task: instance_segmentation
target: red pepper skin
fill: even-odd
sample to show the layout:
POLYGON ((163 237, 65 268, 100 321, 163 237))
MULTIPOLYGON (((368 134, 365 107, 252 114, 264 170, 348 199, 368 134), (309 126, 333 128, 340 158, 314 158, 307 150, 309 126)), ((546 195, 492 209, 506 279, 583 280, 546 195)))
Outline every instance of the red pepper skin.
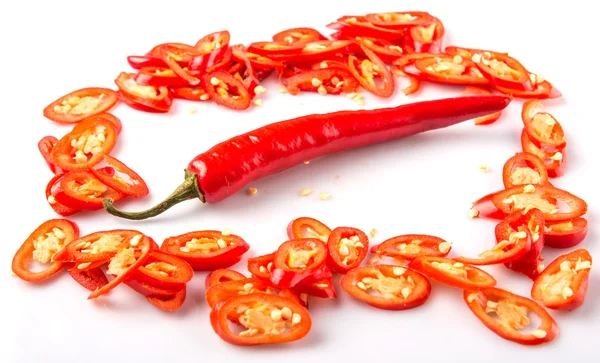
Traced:
POLYGON ((320 221, 313 218, 307 217, 299 217, 290 222, 287 228, 287 235, 289 239, 312 238, 317 238, 323 241, 323 242, 327 242, 332 230, 327 226, 320 221))
POLYGON ((102 287, 107 284, 108 284, 108 280, 102 269, 99 267, 87 270, 81 270, 77 268, 77 265, 73 265, 73 266, 66 269, 69 274, 78 284, 91 291, 93 291, 102 287))
POLYGON ((176 311, 180 309, 184 303, 186 298, 186 287, 182 288, 184 289, 179 290, 176 294, 168 296, 152 295, 146 296, 147 301, 156 307, 162 310, 167 312, 176 311))
POLYGON ((214 285, 224 282, 229 281, 246 279, 246 276, 236 271, 228 269, 218 269, 213 271, 208 274, 205 280, 205 290, 214 285))
POLYGON ((588 229, 587 224, 588 226, 587 220, 583 218, 577 218, 568 221, 553 223, 546 223, 544 233, 545 245, 551 248, 561 249, 574 247, 578 245, 586 238, 588 229))
POLYGON ((512 176, 517 168, 530 168, 539 174, 539 183, 530 183, 533 184, 550 184, 548 181, 548 172, 543 160, 534 154, 526 152, 518 152, 506 161, 503 167, 503 182, 506 189, 516 186, 524 184, 523 182, 515 183, 512 176))
POLYGON ((270 280, 270 272, 273 268, 273 263, 275 258, 276 252, 273 253, 252 258, 248 258, 247 265, 248 271, 256 278, 267 280, 270 280))
POLYGON ((352 269, 359 266, 366 257, 369 250, 369 238, 364 232, 356 228, 350 227, 336 227, 331 233, 328 239, 327 245, 328 249, 327 263, 333 272, 341 274, 345 274, 352 269), (355 236, 358 237, 358 242, 352 242, 352 244, 356 246, 359 242, 358 247, 346 247, 349 251, 349 255, 342 255, 340 252, 341 245, 342 240, 351 238, 355 236), (354 257, 354 261, 344 263, 344 258, 350 256, 354 257))
POLYGON ((70 216, 81 211, 73 206, 67 206, 59 202, 56 198, 57 194, 64 193, 60 185, 61 182, 66 173, 56 175, 51 179, 47 185, 46 190, 46 198, 48 203, 55 212, 60 215, 64 217, 70 216))
POLYGON ((38 143, 38 148, 47 165, 51 171, 55 174, 60 174, 63 172, 61 168, 56 166, 52 160, 51 155, 52 150, 55 144, 59 141, 56 137, 52 136, 44 136, 38 143))
POLYGON ((371 110, 342 111, 325 114, 313 114, 270 124, 220 143, 194 158, 188 165, 184 182, 170 198, 155 207, 143 212, 123 212, 114 207, 110 198, 104 201, 105 209, 111 214, 123 218, 140 220, 158 215, 180 202, 197 197, 207 203, 215 203, 225 199, 239 191, 249 183, 268 175, 272 175, 318 157, 364 146, 380 143, 446 127, 502 110, 512 101, 512 97, 499 96, 479 96, 452 98, 414 103, 395 107, 371 110))

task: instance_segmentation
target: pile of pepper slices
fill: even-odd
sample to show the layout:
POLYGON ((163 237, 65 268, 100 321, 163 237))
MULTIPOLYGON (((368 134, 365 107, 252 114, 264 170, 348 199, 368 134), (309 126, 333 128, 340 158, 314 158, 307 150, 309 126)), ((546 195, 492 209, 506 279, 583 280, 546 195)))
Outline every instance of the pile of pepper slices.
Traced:
MULTIPOLYGON (((453 244, 437 236, 411 234, 393 237, 376 246, 370 246, 367 234, 351 226, 331 229, 318 220, 306 217, 293 220, 287 228, 288 240, 272 253, 247 259, 251 278, 228 268, 238 263, 251 246, 230 231, 195 231, 165 239, 160 246, 150 237, 137 230, 113 230, 97 232, 80 237, 78 225, 66 219, 52 219, 39 226, 26 240, 13 258, 12 271, 26 282, 45 281, 64 269, 80 284, 91 291, 90 300, 103 295, 123 283, 144 295, 151 304, 165 311, 177 311, 185 302, 187 285, 196 271, 210 271, 204 283, 212 328, 224 341, 239 345, 284 343, 300 339, 309 333, 312 323, 308 308, 308 297, 336 299, 333 274, 341 274, 340 287, 350 296, 378 309, 397 310, 413 309, 427 302, 432 287, 430 279, 463 290, 465 303, 483 324, 505 339, 530 346, 548 342, 558 337, 559 327, 546 309, 574 310, 584 302, 592 258, 583 247, 567 252, 544 266, 542 248, 575 248, 587 237, 587 202, 549 182, 565 173, 567 138, 559 121, 543 110, 540 100, 559 97, 561 93, 540 75, 530 72, 508 53, 451 46, 441 49, 445 28, 439 19, 425 12, 399 12, 342 17, 327 27, 337 30, 329 39, 313 28, 293 28, 275 34, 270 41, 231 45, 229 31, 210 33, 193 46, 179 43, 159 44, 143 56, 130 56, 127 61, 138 73, 121 73, 115 81, 118 89, 86 88, 65 95, 47 106, 43 115, 56 122, 77 124, 61 140, 48 136, 41 140, 38 147, 55 176, 49 184, 45 195, 56 212, 64 217, 81 210, 100 209, 104 197, 117 201, 126 196, 140 197, 149 194, 142 177, 109 154, 121 129, 120 120, 108 112, 119 100, 134 108, 150 112, 168 112, 174 98, 202 101, 212 100, 231 109, 246 109, 265 90, 259 83, 273 72, 277 72, 285 93, 295 94, 305 91, 336 95, 344 92, 361 104, 360 87, 379 97, 391 97, 395 91, 394 75, 408 78, 410 84, 403 92, 408 95, 417 91, 423 81, 466 86, 465 94, 492 94, 492 90, 522 98, 532 98, 523 105, 522 150, 506 161, 503 170, 504 189, 477 200, 468 215, 496 220, 495 245, 475 257, 449 257, 453 244), (531 299, 497 287, 497 279, 477 266, 500 264, 533 280, 531 299), (529 312, 538 316, 542 322, 529 334, 522 331, 530 325, 529 312), (28 266, 30 259, 49 265, 44 271, 32 272, 28 266)), ((476 119, 476 124, 494 123, 501 113, 476 119)))

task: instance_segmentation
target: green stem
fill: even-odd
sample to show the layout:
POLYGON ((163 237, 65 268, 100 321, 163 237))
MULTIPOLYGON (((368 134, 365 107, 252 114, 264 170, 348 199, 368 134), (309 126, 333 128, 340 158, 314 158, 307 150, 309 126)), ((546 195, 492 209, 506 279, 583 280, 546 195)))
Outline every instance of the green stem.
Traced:
POLYGON ((132 220, 142 220, 156 216, 166 211, 175 205, 187 200, 198 198, 204 203, 204 198, 198 187, 196 174, 186 170, 185 175, 185 180, 173 193, 160 203, 153 207, 144 211, 136 212, 124 212, 113 206, 113 200, 109 198, 103 200, 103 204, 106 211, 115 216, 132 220))

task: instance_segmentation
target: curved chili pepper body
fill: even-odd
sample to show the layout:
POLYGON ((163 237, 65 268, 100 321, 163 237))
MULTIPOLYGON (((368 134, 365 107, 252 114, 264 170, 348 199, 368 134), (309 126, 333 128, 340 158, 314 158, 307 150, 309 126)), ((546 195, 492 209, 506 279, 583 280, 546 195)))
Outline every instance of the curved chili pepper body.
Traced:
POLYGON ((110 214, 129 219, 145 219, 159 214, 180 202, 198 197, 205 203, 216 203, 234 194, 251 182, 282 171, 308 160, 342 151, 401 138, 432 130, 443 128, 502 110, 511 102, 512 97, 501 95, 488 96, 471 96, 419 102, 395 107, 370 110, 342 111, 324 114, 313 114, 271 124, 265 126, 222 142, 196 157, 187 165, 185 182, 163 202, 146 211, 133 213, 121 211, 113 207, 110 198, 104 201, 105 208, 110 214))

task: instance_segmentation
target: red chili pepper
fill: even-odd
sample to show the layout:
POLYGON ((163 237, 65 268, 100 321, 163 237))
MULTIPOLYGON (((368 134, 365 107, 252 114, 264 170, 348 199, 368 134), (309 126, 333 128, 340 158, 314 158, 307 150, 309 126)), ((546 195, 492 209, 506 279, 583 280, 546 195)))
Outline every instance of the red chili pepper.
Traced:
POLYGON ((453 46, 448 46, 444 48, 444 53, 454 56, 458 55, 465 59, 473 60, 473 56, 475 56, 475 60, 479 61, 482 55, 489 58, 497 56, 505 56, 509 54, 505 52, 500 52, 489 50, 470 48, 461 47, 453 46))
POLYGON ((381 39, 368 37, 362 37, 358 36, 354 37, 347 36, 344 34, 339 32, 331 35, 333 39, 342 40, 351 40, 371 50, 382 60, 387 63, 391 63, 403 55, 404 51, 402 47, 393 42, 381 39))
POLYGON ((144 67, 139 70, 134 79, 135 83, 141 85, 159 87, 183 87, 190 86, 188 82, 176 74, 172 69, 164 67, 144 67))
POLYGON ((550 184, 548 181, 548 172, 544 163, 543 160, 534 154, 526 152, 517 153, 506 161, 503 167, 503 182, 506 189, 520 185, 525 185, 529 184, 533 185, 546 184, 550 184))
MULTIPOLYGON (((260 293, 271 294, 288 297, 296 302, 300 303, 299 297, 294 293, 289 290, 285 289, 280 290, 275 288, 267 282, 263 280, 252 278, 244 278, 244 279, 228 281, 213 285, 206 290, 206 298, 208 305, 212 308, 218 303, 229 299, 239 295, 255 293, 260 293)), ((239 316, 235 316, 234 318, 236 321, 239 316)))
POLYGON ((205 36, 198 41, 195 46, 195 52, 189 62, 189 69, 200 71, 204 71, 218 64, 225 58, 225 54, 228 52, 230 39, 230 35, 229 31, 225 30, 212 33, 205 36))
POLYGON ((283 56, 291 56, 299 54, 302 50, 305 44, 293 44, 291 45, 286 42, 282 41, 274 41, 270 42, 266 41, 260 42, 254 42, 249 45, 247 50, 252 53, 271 58, 276 59, 283 56))
POLYGON ((445 28, 442 22, 437 18, 433 17, 433 22, 428 25, 418 25, 410 28, 410 37, 408 38, 408 42, 416 52, 423 52, 440 53, 442 50, 442 41, 445 34, 445 28))
POLYGON ((402 40, 405 36, 405 32, 400 30, 389 29, 373 25, 363 16, 343 16, 335 22, 326 25, 326 27, 340 32, 349 36, 363 36, 393 41, 402 40))
POLYGON ((294 75, 286 79, 286 87, 289 94, 296 95, 301 91, 308 91, 317 92, 321 94, 340 94, 342 91, 349 92, 355 91, 358 87, 358 83, 352 73, 348 70, 335 67, 316 70, 308 70, 294 75))
POLYGON ((532 91, 534 88, 529 77, 529 73, 519 61, 505 54, 484 52, 482 53, 475 53, 480 57, 475 59, 479 62, 474 61, 481 72, 488 79, 492 85, 503 88, 512 89, 519 91, 532 91))
POLYGON ((427 278, 415 271, 400 266, 384 265, 376 265, 372 266, 363 266, 355 268, 342 277, 340 281, 340 285, 344 291, 354 298, 376 308, 387 310, 405 310, 417 307, 423 305, 429 298, 431 291, 431 285, 427 278))
POLYGON ((57 137, 51 136, 44 136, 38 143, 38 148, 47 165, 53 174, 60 174, 63 172, 61 168, 57 167, 52 160, 51 155, 52 150, 58 141, 57 137))
POLYGON ((284 61, 289 64, 300 64, 318 61, 332 57, 338 54, 347 54, 355 47, 355 43, 347 40, 322 40, 320 41, 316 41, 304 44, 299 53, 295 53, 276 56, 274 59, 284 61))
POLYGON ((587 220, 583 218, 576 218, 571 220, 545 224, 544 235, 545 245, 552 248, 571 248, 576 246, 582 242, 586 238, 588 229, 587 224, 588 226, 587 220))
POLYGON ((247 242, 240 237, 232 234, 224 235, 219 231, 205 230, 207 231, 199 231, 189 232, 181 235, 170 237, 164 240, 161 246, 161 251, 178 257, 186 261, 197 271, 204 271, 230 267, 240 261, 242 255, 248 251, 250 247, 247 242))
POLYGON ((228 269, 218 269, 213 271, 208 274, 205 280, 205 289, 207 290, 212 286, 223 282, 230 281, 241 280, 247 277, 236 271, 228 269))
MULTIPOLYGON (((493 114, 475 119, 474 121, 476 125, 486 125, 491 124, 497 121, 501 116, 503 112, 498 112, 493 114)), ((467 86, 465 90, 462 95, 465 96, 473 94, 486 95, 486 96, 493 95, 493 93, 487 89, 479 87, 473 86, 467 86)))
POLYGON ((245 46, 239 44, 232 47, 232 55, 234 60, 239 64, 243 65, 243 72, 241 78, 243 84, 250 94, 250 98, 254 98, 256 95, 256 88, 261 84, 254 69, 251 61, 249 60, 245 46))
POLYGON ((380 258, 384 256, 390 257, 402 261, 411 261, 421 256, 444 257, 448 255, 452 247, 450 243, 439 237, 429 235, 413 234, 407 234, 390 238, 378 245, 371 248, 371 253, 377 254, 380 258))
POLYGON ((525 129, 522 130, 521 139, 522 150, 535 155, 544 161, 547 171, 549 177, 554 178, 564 175, 566 167, 567 158, 566 153, 566 149, 554 152, 546 152, 537 147, 530 139, 525 129))
POLYGON ((308 295, 320 298, 329 299, 337 299, 337 293, 334 287, 332 277, 328 277, 323 279, 308 283, 303 283, 294 287, 292 290, 297 291, 302 302, 304 306, 308 306, 308 295))
POLYGON ((307 217, 299 217, 290 222, 287 227, 287 235, 289 239, 316 238, 324 242, 327 242, 332 230, 327 226, 323 223, 313 218, 307 217))
POLYGON ((156 307, 164 311, 170 312, 179 310, 183 305, 185 301, 186 297, 186 293, 187 289, 184 287, 175 294, 170 296, 152 295, 146 296, 147 301, 156 307))
POLYGON ((202 86, 206 91, 210 98, 212 99, 218 104, 232 109, 239 110, 247 109, 250 105, 251 101, 251 96, 248 90, 242 81, 236 78, 227 72, 223 71, 214 71, 214 72, 204 74, 202 78, 202 86))
POLYGON ((68 133, 57 142, 52 150, 51 155, 52 160, 55 165, 63 170, 73 171, 76 170, 86 170, 92 167, 101 161, 104 155, 110 153, 115 146, 117 137, 116 130, 113 123, 102 117, 92 117, 81 122, 74 127, 72 131, 68 133))
POLYGON ((369 238, 364 232, 356 228, 348 227, 337 227, 330 234, 327 242, 328 254, 327 262, 332 271, 343 274, 354 268, 359 266, 366 257, 369 250, 369 238))
POLYGON ((118 136, 122 130, 122 124, 119 118, 118 118, 112 114, 108 113, 104 112, 106 113, 101 113, 96 115, 96 117, 106 120, 112 123, 115 128, 116 132, 118 136))
POLYGON ((409 263, 408 267, 432 279, 449 286, 462 289, 482 289, 488 287, 496 286, 496 281, 494 277, 485 271, 474 266, 464 264, 454 260, 442 257, 423 256, 415 259, 409 263))
POLYGON ((110 198, 115 201, 122 200, 126 195, 104 184, 90 172, 86 171, 78 171, 76 172, 70 172, 64 175, 60 182, 60 186, 62 193, 55 194, 55 198, 60 204, 80 210, 95 210, 102 209, 102 202, 103 198, 110 198))
POLYGON ((142 295, 146 297, 158 297, 169 298, 177 294, 182 289, 169 289, 161 287, 157 287, 146 283, 141 281, 136 280, 129 277, 124 283, 137 292, 142 295))
POLYGON ((64 173, 55 175, 48 183, 46 189, 46 198, 48 203, 55 212, 60 215, 64 217, 70 216, 80 211, 79 209, 70 206, 66 206, 56 200, 56 195, 63 192, 60 186, 61 181, 66 174, 64 173))
POLYGON ((266 280, 270 280, 271 272, 273 268, 273 263, 275 258, 276 252, 273 253, 252 258, 248 258, 247 265, 248 270, 254 277, 266 280))
POLYGON ((235 137, 219 144, 194 158, 188 165, 184 183, 167 199, 157 206, 142 212, 124 212, 115 208, 109 198, 104 201, 106 210, 113 215, 130 219, 145 219, 160 214, 180 202, 199 197, 203 202, 214 203, 220 201, 234 194, 250 182, 281 171, 316 157, 422 133, 426 131, 442 128, 504 109, 511 101, 511 97, 501 96, 474 96, 421 102, 383 109, 335 112, 327 114, 315 114, 271 124, 235 137), (225 155, 227 160, 235 160, 235 162, 223 162, 225 155), (376 123, 363 121, 377 119, 376 123), (305 135, 298 139, 298 134, 305 135))
POLYGON ((272 38, 274 42, 286 43, 290 45, 299 45, 308 43, 314 41, 327 40, 327 38, 321 34, 318 30, 312 28, 302 27, 298 27, 284 30, 275 34, 272 38))
POLYGON ((530 140, 539 148, 545 152, 553 153, 564 150, 566 146, 566 141, 564 131, 561 125, 551 114, 539 111, 544 107, 539 100, 530 100, 524 103, 521 116, 527 133, 530 140))
POLYGON ((423 56, 417 56, 407 55, 408 59, 413 58, 413 60, 406 62, 406 65, 400 67, 404 72, 414 76, 423 81, 445 84, 468 85, 472 85, 479 86, 488 85, 489 81, 481 75, 474 63, 471 61, 444 55, 436 55, 427 57, 423 56))
POLYGON ((506 264, 510 265, 511 262, 522 258, 528 254, 532 249, 532 235, 528 230, 524 230, 521 236, 517 231, 510 235, 510 238, 497 241, 497 243, 494 247, 479 254, 477 258, 459 257, 453 259, 464 264, 477 265, 483 265, 506 264))
POLYGON ((290 288, 302 283, 309 283, 324 278, 329 277, 331 273, 325 264, 327 256, 327 247, 325 243, 320 240, 312 238, 304 238, 287 241, 280 245, 276 252, 273 264, 273 268, 270 275, 270 279, 274 286, 284 288, 290 288))
POLYGON ((262 69, 266 70, 277 69, 283 68, 285 66, 283 62, 277 61, 264 56, 249 52, 245 52, 247 57, 254 68, 262 69))
POLYGON ((592 258, 588 251, 584 249, 578 249, 558 257, 549 265, 545 268, 535 280, 531 292, 532 298, 548 308, 558 310, 564 310, 571 311, 579 307, 583 304, 586 294, 588 286, 589 275, 592 264, 592 258))
POLYGON ((178 257, 155 250, 153 250, 145 263, 136 271, 132 274, 132 278, 138 281, 154 286, 169 289, 180 290, 193 278, 194 271, 190 265, 184 260, 178 257))
POLYGON ((555 339, 559 333, 558 326, 552 317, 541 305, 530 299, 515 294, 503 289, 491 287, 479 290, 464 290, 464 301, 477 318, 488 328, 502 338, 524 345, 537 345, 549 342, 555 339), (532 333, 523 333, 519 330, 530 325, 529 313, 533 313, 541 322, 532 333), (498 319, 491 314, 497 315, 498 319))
POLYGON ((254 293, 246 295, 240 295, 219 303, 212 308, 210 315, 211 327, 220 338, 229 343, 235 345, 248 346, 285 343, 302 339, 308 334, 312 326, 311 317, 307 309, 300 304, 288 298, 271 294, 254 293), (229 315, 240 314, 239 322, 246 330, 239 333, 234 332, 230 325, 229 315), (272 314, 278 317, 277 321, 272 319, 272 314), (278 334, 272 334, 274 328, 278 334))
POLYGON ((78 284, 91 291, 94 291, 101 288, 109 282, 106 276, 101 268, 97 267, 92 269, 86 270, 81 270, 77 268, 77 265, 74 265, 66 269, 69 274, 78 284))
POLYGON ((162 87, 146 86, 139 84, 135 81, 135 74, 123 72, 114 80, 120 90, 117 94, 118 97, 132 107, 142 111, 151 112, 168 112, 172 104, 172 96, 167 87, 162 87))
POLYGON ((510 95, 516 98, 520 98, 551 99, 560 98, 563 94, 548 81, 544 81, 535 85, 533 90, 527 91, 518 90, 509 88, 505 88, 497 85, 494 86, 495 89, 505 94, 510 95))
POLYGON ((366 14, 364 18, 372 24, 379 27, 394 29, 409 29, 416 26, 424 26, 429 25, 435 22, 435 18, 427 12, 417 11, 409 11, 405 12, 374 13, 366 14))
POLYGON ((117 100, 115 91, 107 88, 84 88, 72 92, 61 97, 50 104, 43 110, 43 115, 50 120, 61 123, 77 123, 89 117, 109 110, 116 104, 117 100))
POLYGON ((47 280, 62 270, 63 266, 62 262, 54 260, 54 256, 67 245, 79 237, 79 227, 74 223, 65 219, 52 219, 43 223, 34 230, 23 243, 14 256, 12 262, 12 270, 16 276, 27 282, 39 282, 47 280), (30 270, 28 266, 31 259, 44 264, 51 263, 46 269, 34 272, 30 270))
POLYGON ((187 87, 171 88, 170 91, 174 98, 183 99, 194 101, 206 101, 210 99, 210 97, 204 89, 205 88, 201 87, 187 87))
POLYGON ((163 60, 157 57, 145 55, 143 56, 128 56, 127 61, 132 68, 139 70, 145 67, 167 67, 163 60))
POLYGON ((90 171, 100 182, 118 192, 128 196, 139 197, 145 196, 149 194, 149 190, 144 180, 134 171, 117 159, 107 154, 103 156, 105 162, 109 165, 108 167, 96 168, 91 168, 90 171))
POLYGON ((350 72, 363 88, 376 95, 385 98, 390 97, 394 94, 395 88, 395 84, 393 76, 390 70, 384 62, 371 50, 361 45, 362 52, 369 58, 360 60, 356 57, 351 55, 348 59, 349 68, 350 72), (381 79, 382 84, 378 85, 375 81, 376 76, 381 79))

